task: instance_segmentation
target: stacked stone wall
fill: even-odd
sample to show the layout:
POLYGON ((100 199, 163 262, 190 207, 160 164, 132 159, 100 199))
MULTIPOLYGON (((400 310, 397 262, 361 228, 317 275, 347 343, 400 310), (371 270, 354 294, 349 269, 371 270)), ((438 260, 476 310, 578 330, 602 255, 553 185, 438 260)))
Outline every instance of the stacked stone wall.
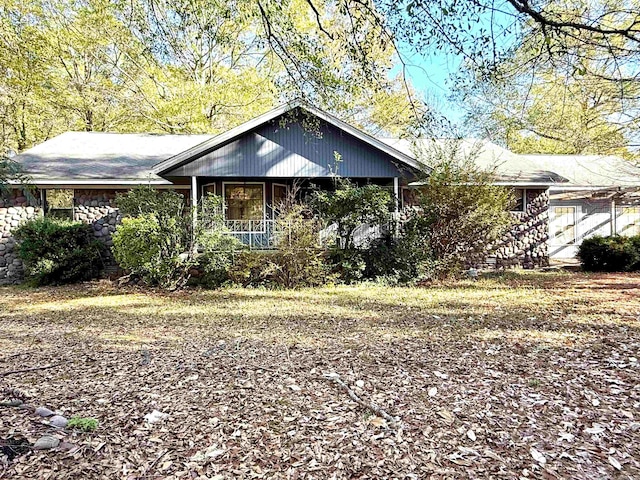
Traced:
POLYGON ((26 221, 42 215, 42 210, 37 204, 35 198, 28 198, 20 192, 15 191, 6 198, 0 198, 0 285, 7 285, 20 283, 23 279, 24 273, 24 268, 21 260, 18 256, 15 240, 12 233, 20 224, 26 221))
POLYGON ((490 257, 495 258, 495 266, 499 268, 518 266, 529 268, 540 266, 549 266, 549 255, 547 241, 549 237, 548 219, 549 205, 549 198, 547 190, 537 189, 526 189, 526 208, 524 212, 513 213, 514 217, 514 223, 512 227, 500 240, 496 245, 492 246, 490 257))

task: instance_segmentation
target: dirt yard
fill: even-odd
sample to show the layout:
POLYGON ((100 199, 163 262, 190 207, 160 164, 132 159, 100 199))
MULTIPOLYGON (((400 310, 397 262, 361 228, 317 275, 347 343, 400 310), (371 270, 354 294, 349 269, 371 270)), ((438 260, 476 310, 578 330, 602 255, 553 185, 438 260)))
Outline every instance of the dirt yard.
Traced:
POLYGON ((377 286, 339 287, 297 291, 230 290, 167 293, 115 288, 106 283, 42 289, 0 288, 0 401, 22 400, 23 406, 0 406, 0 479, 151 479, 302 478, 311 479, 534 478, 553 479, 640 478, 640 275, 508 274, 508 276, 421 288, 396 288, 377 286), (45 406, 69 418, 76 416, 96 418, 100 424, 94 432, 55 428, 32 408, 45 406), (45 434, 63 441, 57 448, 36 451, 30 446, 45 434), (169 416, 154 423, 144 420, 154 409, 169 416))

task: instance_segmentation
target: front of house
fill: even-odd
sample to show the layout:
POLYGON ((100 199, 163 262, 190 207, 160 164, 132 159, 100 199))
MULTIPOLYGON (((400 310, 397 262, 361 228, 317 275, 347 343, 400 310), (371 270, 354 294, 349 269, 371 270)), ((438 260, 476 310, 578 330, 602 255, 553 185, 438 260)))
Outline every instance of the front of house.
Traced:
MULTIPOLYGON (((142 185, 182 192, 192 205, 209 191, 224 198, 227 227, 239 238, 253 248, 269 248, 275 215, 274 208, 295 184, 303 196, 310 188, 330 188, 336 176, 348 178, 359 184, 373 183, 386 187, 396 196, 396 210, 402 209, 410 191, 430 169, 417 160, 413 147, 407 141, 375 138, 318 109, 295 104, 282 106, 220 135, 171 135, 68 132, 27 150, 16 157, 37 189, 33 198, 26 198, 16 191, 14 197, 0 201, 0 284, 18 282, 23 272, 11 232, 20 222, 42 214, 64 216, 92 224, 96 236, 108 245, 120 219, 114 200, 117 193, 142 185)), ((633 195, 636 179, 630 174, 622 180, 609 178, 603 173, 587 175, 577 166, 572 177, 565 172, 555 173, 561 159, 545 159, 548 165, 533 156, 516 155, 487 142, 478 162, 499 165, 497 183, 512 187, 519 199, 514 216, 518 219, 513 228, 492 251, 488 258, 498 265, 546 265, 550 259, 573 256, 580 239, 593 233, 631 233, 640 227, 640 210, 633 195), (577 185, 576 181, 587 183, 582 176, 607 185, 577 185), (607 204, 610 221, 604 211, 590 212, 607 204)))

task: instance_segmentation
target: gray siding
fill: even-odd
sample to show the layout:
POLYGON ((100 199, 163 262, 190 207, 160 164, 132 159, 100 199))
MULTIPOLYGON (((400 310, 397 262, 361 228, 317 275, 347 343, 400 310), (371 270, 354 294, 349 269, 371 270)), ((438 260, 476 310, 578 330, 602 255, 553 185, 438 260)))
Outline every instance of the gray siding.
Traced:
POLYGON ((584 199, 562 200, 556 199, 552 196, 550 201, 549 216, 550 231, 549 246, 549 253, 551 258, 573 258, 577 253, 578 248, 583 239, 598 235, 606 236, 611 235, 611 200, 591 199, 584 199), (572 207, 576 210, 573 220, 575 227, 575 242, 567 243, 557 238, 556 234, 565 220, 559 217, 555 209, 559 207, 572 207))
POLYGON ((306 178, 329 177, 336 170, 335 151, 341 156, 337 174, 344 177, 367 178, 411 177, 410 172, 405 171, 393 158, 349 134, 323 122, 319 126, 315 132, 308 131, 298 122, 289 122, 284 125, 277 119, 254 130, 231 142, 205 154, 201 157, 166 173, 165 177, 192 176, 221 177, 259 177, 306 178))

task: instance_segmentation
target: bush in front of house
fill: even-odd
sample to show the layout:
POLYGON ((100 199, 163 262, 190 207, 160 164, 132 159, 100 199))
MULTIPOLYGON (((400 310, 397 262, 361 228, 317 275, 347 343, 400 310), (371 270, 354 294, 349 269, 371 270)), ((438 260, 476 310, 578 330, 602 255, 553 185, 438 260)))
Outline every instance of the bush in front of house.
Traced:
POLYGON ((598 272, 615 272, 636 271, 640 270, 640 236, 631 237, 619 236, 612 236, 608 237, 600 236, 595 236, 583 240, 578 250, 578 257, 582 263, 582 267, 585 271, 598 272))
POLYGON ((310 206, 325 228, 334 230, 334 238, 328 238, 328 258, 334 275, 342 282, 351 283, 370 278, 375 278, 379 272, 375 264, 379 256, 385 249, 385 245, 375 240, 358 238, 357 231, 364 226, 381 226, 384 230, 390 226, 394 204, 394 200, 389 190, 377 185, 358 186, 346 178, 337 178, 334 192, 322 190, 314 192, 310 200, 310 206))
POLYGON ((263 287, 272 285, 267 272, 267 265, 271 262, 271 258, 275 255, 273 251, 261 250, 243 250, 234 255, 233 263, 228 272, 229 280, 232 284, 243 287, 263 287))
POLYGON ((328 259, 327 250, 319 242, 320 224, 313 216, 307 206, 299 203, 291 203, 280 207, 281 213, 274 225, 274 249, 269 251, 243 251, 236 253, 232 264, 227 271, 231 282, 239 286, 248 287, 300 288, 323 285, 334 279, 328 259))
POLYGON ((201 275, 197 282, 201 285, 210 288, 216 288, 221 286, 231 280, 230 275, 231 270, 235 268, 234 261, 239 254, 245 247, 238 239, 230 235, 225 231, 221 229, 203 232, 200 236, 198 243, 199 254, 197 258, 198 266, 201 275))
POLYGON ((148 213, 135 217, 124 217, 121 224, 112 236, 113 244, 113 254, 119 266, 134 276, 138 276, 146 283, 171 288, 175 286, 188 271, 189 266, 180 255, 182 251, 180 238, 181 232, 170 232, 171 226, 162 225, 158 217, 152 213, 148 213))
POLYGON ((62 284, 92 279, 98 277, 104 266, 102 258, 104 245, 95 239, 91 226, 82 223, 45 217, 31 220, 21 225, 13 232, 18 244, 18 254, 25 266, 26 281, 36 286, 62 284))
POLYGON ((409 221, 416 241, 428 246, 430 257, 422 266, 426 277, 437 278, 456 276, 470 266, 483 263, 488 251, 488 246, 495 243, 512 225, 513 219, 509 212, 513 199, 509 189, 494 184, 494 170, 477 167, 476 159, 480 152, 480 147, 465 151, 461 142, 452 140, 442 143, 434 143, 431 147, 417 155, 421 162, 432 167, 415 193, 417 204, 409 221))
POLYGON ((299 203, 287 206, 276 221, 274 231, 274 241, 275 251, 266 264, 264 273, 275 285, 286 288, 311 287, 325 284, 332 280, 330 273, 330 266, 327 261, 327 251, 319 242, 320 225, 307 206, 299 203))
POLYGON ((336 182, 336 187, 334 191, 320 190, 314 192, 310 200, 310 206, 314 212, 326 226, 334 225, 336 229, 335 241, 336 247, 348 250, 359 247, 356 236, 357 229, 364 225, 386 225, 391 219, 391 214, 394 204, 393 196, 389 190, 377 185, 357 186, 348 179, 338 178, 336 182))
POLYGON ((131 274, 140 277, 145 283, 171 289, 182 287, 187 283, 191 270, 196 264, 191 210, 186 204, 184 195, 173 191, 160 191, 147 186, 141 186, 116 197, 116 204, 124 216, 122 223, 112 236, 114 257, 120 266, 131 274))
POLYGON ((223 221, 221 197, 210 194, 202 198, 197 208, 198 220, 194 232, 193 225, 193 209, 186 204, 184 195, 173 191, 161 191, 147 187, 139 187, 127 193, 116 196, 116 203, 124 216, 122 223, 112 237, 114 257, 120 266, 131 274, 142 279, 145 283, 172 290, 186 285, 194 269, 201 273, 198 284, 210 287, 217 287, 229 280, 229 272, 236 252, 243 248, 238 240, 228 235, 223 221))
POLYGON ((335 248, 331 250, 331 258, 333 269, 344 283, 353 283, 365 280, 383 281, 388 284, 405 284, 414 282, 428 276, 429 268, 434 262, 427 235, 417 228, 417 222, 410 220, 405 223, 396 227, 392 226, 391 229, 398 228, 398 234, 394 235, 393 231, 388 231, 381 237, 368 242, 364 247, 360 248, 343 249, 335 248))

